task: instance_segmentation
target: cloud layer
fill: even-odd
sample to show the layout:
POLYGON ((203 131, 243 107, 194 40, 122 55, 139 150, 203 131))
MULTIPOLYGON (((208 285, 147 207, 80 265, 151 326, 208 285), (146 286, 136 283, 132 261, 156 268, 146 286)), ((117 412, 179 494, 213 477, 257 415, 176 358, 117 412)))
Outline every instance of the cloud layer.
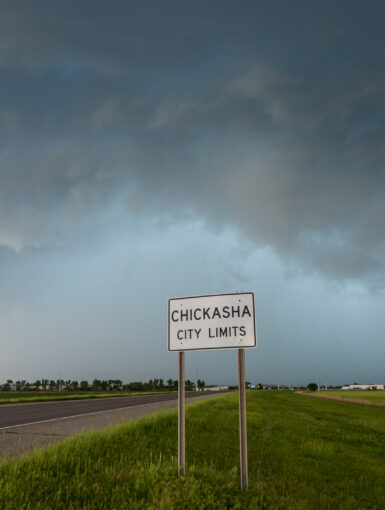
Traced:
POLYGON ((0 25, 0 140, 0 243, 13 249, 63 242, 66 232, 90 215, 99 214, 117 200, 125 201, 128 216, 161 217, 172 224, 187 216, 202 219, 212 228, 238 228, 251 242, 272 247, 284 260, 340 280, 359 280, 379 287, 384 284, 385 264, 384 220, 385 214, 385 66, 384 3, 372 2, 370 10, 356 2, 275 2, 269 5, 252 2, 116 2, 108 11, 104 2, 41 3, 5 2, 0 25))

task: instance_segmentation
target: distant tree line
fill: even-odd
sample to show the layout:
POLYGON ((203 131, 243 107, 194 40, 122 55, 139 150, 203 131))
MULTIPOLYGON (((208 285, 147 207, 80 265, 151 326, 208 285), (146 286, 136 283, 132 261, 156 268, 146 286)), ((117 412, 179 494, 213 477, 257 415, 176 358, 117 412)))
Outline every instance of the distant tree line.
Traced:
MULTIPOLYGON (((115 392, 124 391, 132 391, 136 392, 145 391, 177 391, 178 387, 178 381, 170 378, 166 382, 161 378, 155 378, 148 381, 149 382, 136 381, 124 384, 121 380, 117 379, 102 380, 94 379, 91 384, 86 380, 79 381, 75 380, 62 380, 64 379, 53 380, 45 379, 37 380, 31 383, 25 380, 14 381, 9 378, 4 384, 0 385, 0 391, 72 391, 76 392, 81 391, 111 391, 115 392)), ((198 379, 197 384, 189 380, 185 380, 185 389, 188 391, 193 391, 197 388, 202 391, 206 386, 204 381, 198 379)))

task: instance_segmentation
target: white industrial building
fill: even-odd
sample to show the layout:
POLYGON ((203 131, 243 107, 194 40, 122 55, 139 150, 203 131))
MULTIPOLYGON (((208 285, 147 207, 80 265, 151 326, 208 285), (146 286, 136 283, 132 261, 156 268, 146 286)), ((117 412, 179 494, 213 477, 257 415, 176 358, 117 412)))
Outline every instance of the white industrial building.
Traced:
POLYGON ((384 385, 382 384, 352 384, 350 385, 344 386, 340 389, 343 390, 384 390, 384 385))

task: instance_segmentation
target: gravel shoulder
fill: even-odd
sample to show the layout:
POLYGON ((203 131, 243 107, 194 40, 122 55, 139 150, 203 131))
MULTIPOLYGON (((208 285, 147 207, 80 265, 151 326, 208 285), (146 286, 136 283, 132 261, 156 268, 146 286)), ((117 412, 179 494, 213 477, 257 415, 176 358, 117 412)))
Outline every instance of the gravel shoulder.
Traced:
MULTIPOLYGON (((159 411, 177 407, 177 399, 168 401, 142 404, 135 406, 98 412, 69 418, 61 418, 41 423, 10 427, 5 430, 0 431, 0 458, 8 458, 18 456, 37 448, 45 446, 53 442, 65 439, 74 434, 87 432, 91 430, 99 430, 111 425, 119 424, 159 411)), ((209 398, 216 398, 220 395, 214 394, 209 394, 192 398, 186 397, 186 403, 209 398)))

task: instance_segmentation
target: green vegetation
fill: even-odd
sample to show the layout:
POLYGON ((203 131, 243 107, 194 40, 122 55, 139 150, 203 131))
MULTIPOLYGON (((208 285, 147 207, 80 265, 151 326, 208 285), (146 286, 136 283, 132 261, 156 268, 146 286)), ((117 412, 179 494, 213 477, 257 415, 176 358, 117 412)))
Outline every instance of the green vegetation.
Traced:
POLYGON ((29 402, 50 401, 68 400, 89 399, 106 398, 119 397, 140 395, 153 394, 157 394, 161 392, 121 392, 117 393, 111 392, 105 393, 85 392, 87 393, 64 392, 59 393, 55 392, 0 392, 0 404, 16 403, 29 402))
MULTIPOLYGON (((171 378, 165 383, 163 378, 154 378, 146 382, 136 381, 123 384, 122 380, 116 379, 102 380, 94 379, 91 384, 86 380, 79 381, 75 380, 66 380, 60 379, 56 380, 42 379, 31 383, 25 380, 19 380, 15 382, 9 378, 4 384, 0 384, 0 391, 7 392, 15 391, 20 392, 27 392, 31 391, 36 393, 43 392, 61 392, 65 391, 70 392, 87 392, 91 391, 102 392, 112 391, 117 392, 123 391, 128 392, 140 392, 145 391, 149 392, 170 391, 177 391, 178 387, 178 381, 171 378)), ((197 388, 194 382, 187 379, 185 383, 186 390, 192 391, 197 388)), ((200 389, 205 388, 205 382, 198 379, 197 384, 200 389)))
POLYGON ((193 403, 186 409, 187 473, 184 478, 177 478, 177 414, 175 410, 160 413, 102 431, 78 436, 16 460, 0 464, 0 508, 5 510, 24 509, 182 509, 324 509, 385 509, 385 457, 385 410, 375 407, 359 406, 345 402, 311 398, 285 391, 255 392, 248 393, 249 492, 240 493, 239 486, 238 414, 237 394, 228 394, 217 399, 193 403))
POLYGON ((385 391, 381 390, 374 391, 366 390, 359 390, 361 391, 355 390, 350 391, 348 390, 342 390, 340 391, 334 391, 322 392, 325 394, 332 397, 340 397, 344 398, 353 399, 378 403, 385 403, 385 391))
MULTIPOLYGON (((8 400, 14 398, 24 398, 35 397, 38 395, 44 395, 51 396, 64 393, 69 394, 79 394, 94 392, 106 394, 110 392, 117 393, 127 393, 138 392, 157 393, 165 391, 178 391, 178 381, 170 378, 165 383, 163 379, 150 379, 146 382, 139 381, 135 381, 123 384, 120 379, 94 379, 91 384, 87 381, 80 381, 59 379, 55 381, 47 379, 40 379, 32 383, 24 380, 14 382, 9 378, 4 384, 0 384, 0 404, 2 394, 7 402, 20 402, 20 400, 8 400)), ((196 385, 201 390, 205 389, 206 383, 198 378, 197 385, 192 381, 186 378, 185 385, 186 391, 192 391, 196 390, 196 385)), ((44 398, 38 400, 53 400, 44 398)))

